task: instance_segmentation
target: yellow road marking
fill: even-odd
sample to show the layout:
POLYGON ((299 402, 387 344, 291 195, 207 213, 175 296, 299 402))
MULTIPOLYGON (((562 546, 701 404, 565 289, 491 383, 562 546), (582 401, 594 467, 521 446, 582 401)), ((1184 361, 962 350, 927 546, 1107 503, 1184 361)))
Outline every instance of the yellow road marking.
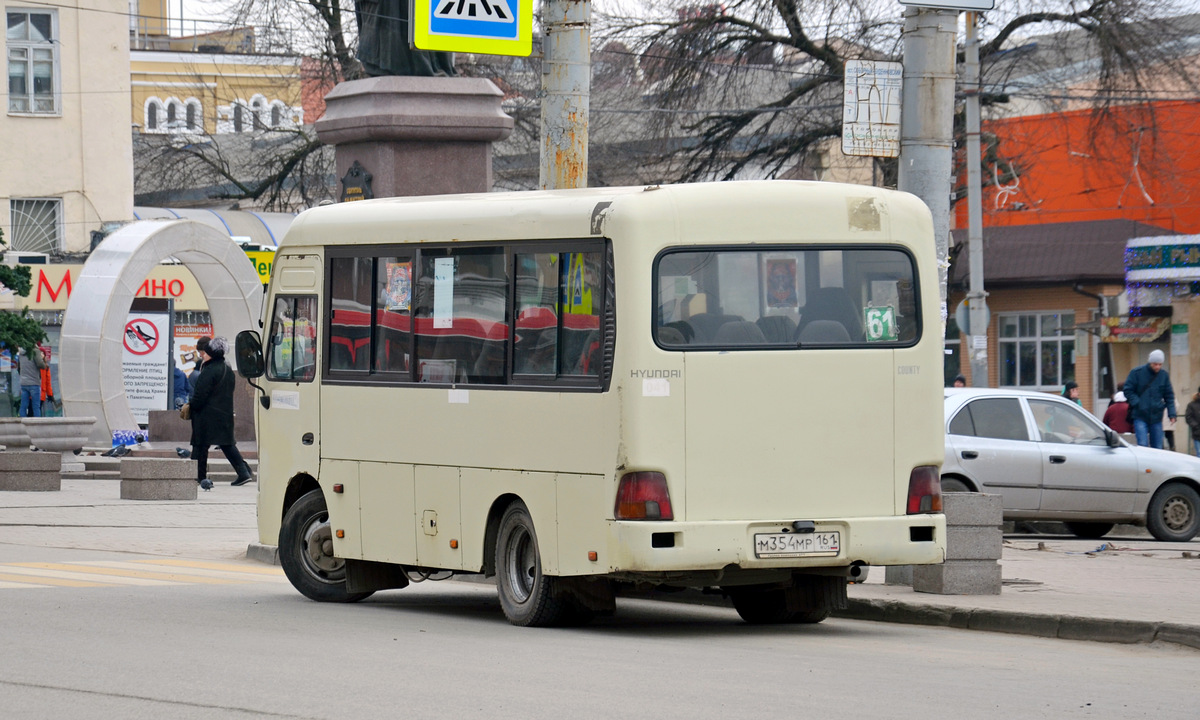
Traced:
POLYGON ((114 584, 76 580, 61 579, 41 576, 23 576, 15 574, 0 573, 0 580, 9 582, 0 584, 0 587, 47 587, 51 586, 72 587, 113 587, 114 584))
POLYGON ((201 584, 231 584, 237 581, 212 577, 188 576, 175 573, 120 569, 68 563, 17 563, 6 566, 12 569, 25 568, 93 575, 117 577, 127 580, 139 579, 149 582, 159 582, 172 583, 187 582, 201 584))
POLYGON ((254 565, 242 565, 238 564, 163 558, 140 561, 147 564, 210 569, 241 573, 278 576, 282 576, 282 569, 278 567, 273 567, 254 565))
MULTIPOLYGON (((246 583, 269 582, 286 582, 281 572, 265 575, 254 573, 221 570, 199 567, 179 566, 171 565, 170 575, 183 579, 200 578, 220 578, 233 582, 246 583)), ((148 567, 159 567, 158 563, 150 564, 145 561, 130 562, 110 561, 83 561, 76 564, 91 567, 99 567, 146 572, 148 567)))

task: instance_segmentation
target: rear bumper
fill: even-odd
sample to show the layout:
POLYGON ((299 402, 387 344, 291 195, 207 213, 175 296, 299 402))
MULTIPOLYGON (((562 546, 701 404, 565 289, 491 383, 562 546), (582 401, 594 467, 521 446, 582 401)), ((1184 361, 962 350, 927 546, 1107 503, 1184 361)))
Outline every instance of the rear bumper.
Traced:
POLYGON ((790 569, 844 567, 852 564, 891 565, 937 564, 944 561, 946 537, 944 514, 816 520, 816 532, 840 532, 840 548, 836 555, 777 558, 757 558, 754 549, 754 536, 758 533, 778 533, 789 524, 783 521, 771 522, 724 521, 718 522, 650 522, 610 521, 608 551, 609 571, 615 573, 658 573, 682 571, 714 571, 733 566, 745 569, 790 569))

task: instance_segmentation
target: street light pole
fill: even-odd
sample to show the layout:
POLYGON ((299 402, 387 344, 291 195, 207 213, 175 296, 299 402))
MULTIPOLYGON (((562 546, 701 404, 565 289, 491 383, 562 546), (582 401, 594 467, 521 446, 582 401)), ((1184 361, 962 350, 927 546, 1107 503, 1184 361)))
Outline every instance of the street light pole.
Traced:
POLYGON ((952 161, 952 148, 957 20, 958 11, 908 7, 904 11, 903 50, 904 66, 903 79, 899 189, 915 194, 927 204, 932 214, 936 254, 939 265, 939 279, 943 332, 947 313, 947 281, 952 161))
POLYGON ((588 123, 590 96, 590 0, 543 0, 543 64, 541 110, 541 136, 539 184, 542 189, 587 187, 588 123))
POLYGON ((980 130, 981 124, 979 98, 980 79, 979 42, 977 27, 977 12, 967 12, 964 75, 964 85, 966 108, 966 164, 968 172, 968 222, 969 290, 967 296, 969 312, 969 351, 971 374, 971 386, 976 387, 988 387, 987 337, 989 320, 984 291, 982 211, 980 153, 980 130))

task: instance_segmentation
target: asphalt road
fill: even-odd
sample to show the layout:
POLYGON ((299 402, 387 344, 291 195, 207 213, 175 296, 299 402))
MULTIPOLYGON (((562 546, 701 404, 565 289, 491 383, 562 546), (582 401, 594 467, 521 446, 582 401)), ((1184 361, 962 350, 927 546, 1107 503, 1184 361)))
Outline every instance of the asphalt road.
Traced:
POLYGON ((545 630, 515 628, 504 620, 492 587, 459 582, 427 583, 378 594, 360 605, 318 605, 299 596, 275 569, 251 562, 209 562, 72 549, 0 548, 0 707, 4 718, 520 718, 772 718, 796 715, 820 718, 1142 718, 1195 720, 1200 653, 1170 645, 1116 645, 834 619, 817 626, 747 627, 730 609, 633 600, 620 601, 617 614, 581 629, 545 630))

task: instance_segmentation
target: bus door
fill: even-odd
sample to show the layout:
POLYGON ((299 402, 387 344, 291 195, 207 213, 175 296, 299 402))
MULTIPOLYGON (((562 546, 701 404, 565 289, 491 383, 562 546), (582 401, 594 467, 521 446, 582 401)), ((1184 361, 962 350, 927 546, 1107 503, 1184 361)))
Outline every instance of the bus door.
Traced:
POLYGON ((259 408, 258 412, 271 419, 259 424, 260 474, 278 479, 290 478, 301 472, 318 478, 320 436, 319 387, 317 381, 317 333, 319 313, 318 293, 322 275, 321 259, 315 255, 281 254, 275 261, 271 306, 268 311, 264 352, 266 363, 265 388, 270 399, 270 408, 259 408), (263 433, 260 429, 270 427, 270 433, 263 433))

